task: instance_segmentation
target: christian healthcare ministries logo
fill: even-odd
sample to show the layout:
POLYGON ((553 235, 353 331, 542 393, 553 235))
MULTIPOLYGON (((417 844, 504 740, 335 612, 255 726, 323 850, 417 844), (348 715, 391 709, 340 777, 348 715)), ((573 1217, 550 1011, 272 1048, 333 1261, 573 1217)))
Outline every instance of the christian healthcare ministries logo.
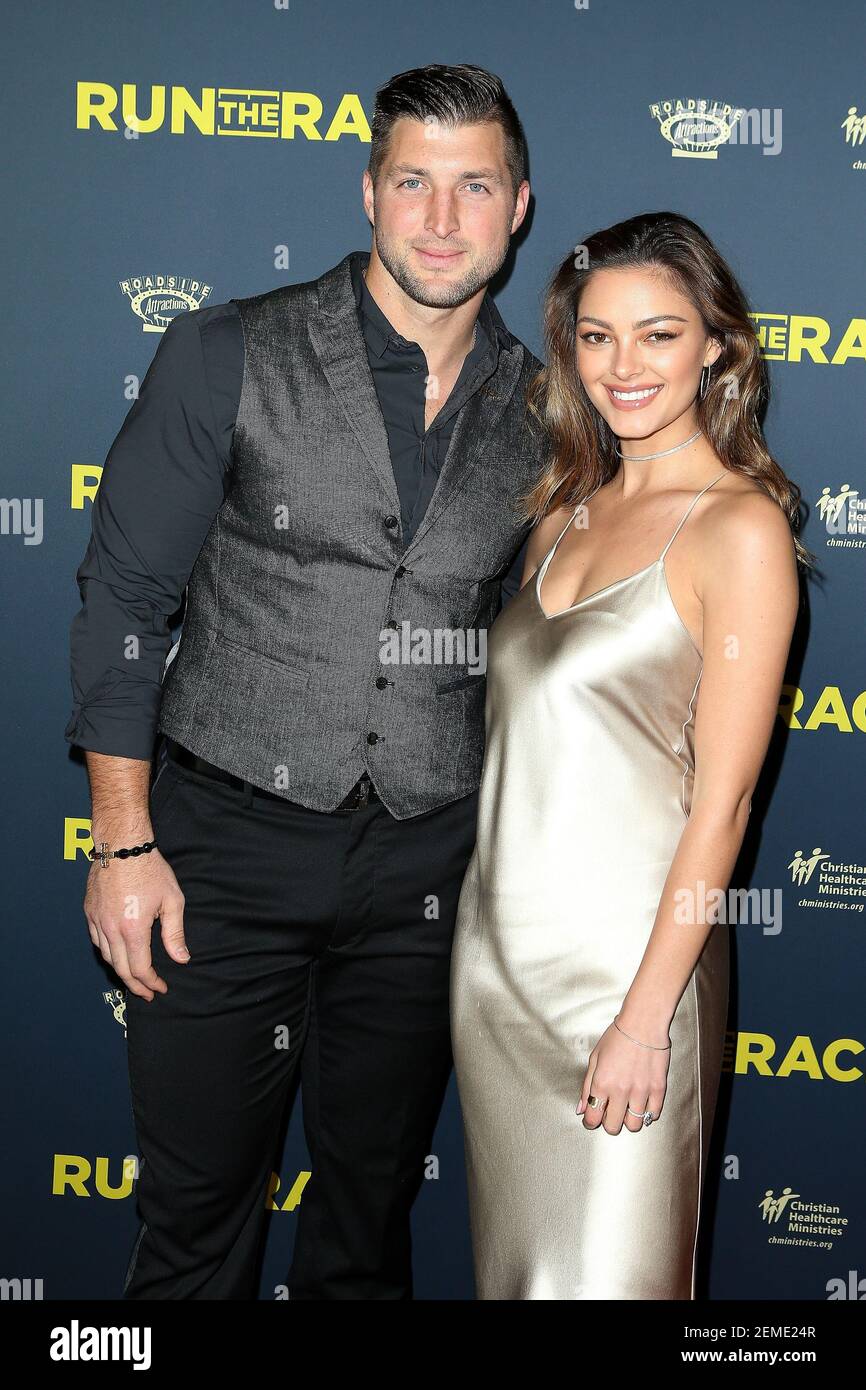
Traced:
POLYGON ((131 308, 141 321, 143 333, 163 333, 169 322, 179 313, 197 310, 212 291, 212 286, 201 281, 176 275, 144 275, 119 281, 120 289, 127 295, 131 308))
POLYGON ((849 1220, 843 1216, 839 1206, 831 1203, 806 1201, 788 1185, 778 1194, 768 1187, 757 1205, 763 1216, 763 1220, 771 1229, 767 1237, 767 1244, 832 1249, 835 1241, 844 1236, 849 1220))
POLYGON ((838 861, 819 846, 814 846, 809 854, 804 854, 803 849, 798 848, 788 866, 792 883, 809 894, 798 899, 798 907, 825 908, 863 912, 866 898, 866 864, 838 861))
POLYGON ((701 99, 674 100, 651 103, 649 112, 659 123, 660 133, 671 144, 671 156, 706 159, 717 159, 719 145, 730 143, 734 126, 745 113, 745 108, 734 107, 729 104, 701 99))
MULTIPOLYGON (((844 134, 845 144, 861 150, 866 142, 866 114, 860 114, 855 104, 848 108, 847 114, 840 127, 844 134)), ((862 158, 858 158, 853 161, 851 168, 856 171, 866 170, 866 162, 862 158)))
POLYGON ((818 518, 823 523, 827 536, 826 547, 838 547, 850 549, 866 549, 866 497, 861 496, 858 489, 845 482, 835 490, 825 485, 815 503, 818 518))

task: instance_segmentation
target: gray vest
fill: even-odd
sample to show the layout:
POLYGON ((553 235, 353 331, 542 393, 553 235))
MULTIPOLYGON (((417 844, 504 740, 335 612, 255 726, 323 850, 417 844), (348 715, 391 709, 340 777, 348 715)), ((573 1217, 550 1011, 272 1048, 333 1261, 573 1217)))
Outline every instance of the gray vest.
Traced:
POLYGON ((318 279, 235 301, 242 321, 245 356, 229 491, 213 521, 189 578, 181 643, 165 674, 158 729, 196 753, 253 784, 320 811, 333 811, 366 768, 387 809, 399 819, 423 813, 477 789, 484 744, 484 641, 500 601, 500 581, 528 532, 515 501, 536 480, 542 460, 540 439, 525 420, 524 387, 540 363, 519 343, 501 350, 497 370, 460 409, 434 495, 408 548, 402 543, 399 501, 383 422, 357 314, 347 257, 318 279))

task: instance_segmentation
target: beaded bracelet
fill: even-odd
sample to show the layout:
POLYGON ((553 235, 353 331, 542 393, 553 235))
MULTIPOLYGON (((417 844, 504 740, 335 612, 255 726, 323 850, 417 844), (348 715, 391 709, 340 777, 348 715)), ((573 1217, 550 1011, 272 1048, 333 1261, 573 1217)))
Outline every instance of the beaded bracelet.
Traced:
POLYGON ((121 848, 111 852, 108 847, 108 842, 102 842, 98 849, 95 845, 88 853, 88 858, 94 863, 99 860, 103 868, 108 869, 108 860, 113 857, 124 859, 151 852, 156 846, 156 840, 134 846, 121 848))

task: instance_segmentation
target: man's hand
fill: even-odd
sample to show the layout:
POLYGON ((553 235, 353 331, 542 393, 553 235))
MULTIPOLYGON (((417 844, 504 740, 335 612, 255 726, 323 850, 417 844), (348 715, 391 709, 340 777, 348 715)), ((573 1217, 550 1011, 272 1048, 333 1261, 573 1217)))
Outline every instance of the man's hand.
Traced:
MULTIPOLYGON (((111 858, 105 870, 97 860, 90 869, 83 907, 92 941, 129 990, 150 1001, 156 992, 167 993, 168 986, 153 967, 151 949, 153 921, 160 917, 162 942, 170 958, 184 964, 191 958, 184 939, 183 920, 184 897, 172 869, 156 848, 145 855, 124 859, 111 858)), ((92 799, 92 834, 95 845, 107 841, 110 849, 138 844, 154 839, 149 807, 150 761, 86 752, 92 799)))
POLYGON ((162 940, 168 954, 181 964, 190 959, 183 932, 183 911, 185 900, 171 867, 156 848, 149 854, 126 860, 112 859, 106 871, 96 862, 89 872, 84 908, 92 941, 129 990, 150 1001, 156 992, 166 993, 169 987, 152 965, 151 940, 154 918, 160 918, 162 940))

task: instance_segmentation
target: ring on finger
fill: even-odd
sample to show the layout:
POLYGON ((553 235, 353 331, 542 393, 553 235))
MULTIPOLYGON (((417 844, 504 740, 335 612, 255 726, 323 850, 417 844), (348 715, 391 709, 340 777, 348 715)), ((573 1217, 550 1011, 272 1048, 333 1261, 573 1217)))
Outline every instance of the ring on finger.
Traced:
POLYGON ((650 1110, 639 1112, 632 1110, 630 1106, 627 1106, 627 1112, 638 1118, 640 1118, 644 1126, 651 1124, 656 1117, 652 1111, 650 1110))

